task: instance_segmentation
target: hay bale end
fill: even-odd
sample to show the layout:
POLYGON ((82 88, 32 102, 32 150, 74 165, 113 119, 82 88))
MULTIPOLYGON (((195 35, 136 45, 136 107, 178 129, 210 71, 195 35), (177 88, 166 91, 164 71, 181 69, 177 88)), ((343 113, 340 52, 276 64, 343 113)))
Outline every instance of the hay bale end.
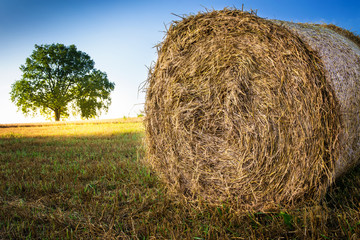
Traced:
POLYGON ((201 199, 213 204, 229 202, 238 208, 264 210, 279 206, 293 206, 305 201, 321 199, 330 185, 337 176, 359 162, 360 152, 359 104, 360 50, 352 41, 326 27, 267 20, 241 10, 225 9, 189 16, 171 25, 159 50, 156 64, 149 74, 145 107, 145 120, 147 155, 146 159, 172 189, 190 199, 197 200, 201 199), (325 40, 333 45, 325 47, 320 43, 325 40), (339 63, 344 58, 352 59, 344 63, 339 63))

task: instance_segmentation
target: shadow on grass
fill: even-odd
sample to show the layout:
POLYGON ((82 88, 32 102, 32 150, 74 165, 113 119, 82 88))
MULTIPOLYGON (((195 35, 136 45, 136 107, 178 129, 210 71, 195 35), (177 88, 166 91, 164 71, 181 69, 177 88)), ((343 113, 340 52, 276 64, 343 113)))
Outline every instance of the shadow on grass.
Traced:
POLYGON ((356 208, 360 209, 360 164, 350 171, 339 178, 338 178, 330 189, 325 197, 328 207, 335 209, 356 208))

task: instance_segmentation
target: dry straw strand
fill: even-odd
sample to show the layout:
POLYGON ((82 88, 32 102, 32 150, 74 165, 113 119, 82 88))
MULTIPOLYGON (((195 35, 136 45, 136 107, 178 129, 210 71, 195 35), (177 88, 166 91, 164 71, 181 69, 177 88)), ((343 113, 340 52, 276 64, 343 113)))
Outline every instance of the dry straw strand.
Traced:
POLYGON ((168 30, 164 42, 159 45, 158 60, 150 72, 146 91, 145 118, 147 161, 175 193, 183 195, 193 201, 204 200, 211 204, 231 203, 235 208, 243 209, 266 210, 281 206, 294 206, 305 201, 321 199, 332 182, 336 173, 336 163, 341 152, 339 138, 343 129, 341 106, 332 85, 327 79, 326 69, 320 56, 300 36, 279 23, 260 18, 254 14, 234 9, 225 9, 220 11, 210 11, 189 16, 172 24, 168 30))

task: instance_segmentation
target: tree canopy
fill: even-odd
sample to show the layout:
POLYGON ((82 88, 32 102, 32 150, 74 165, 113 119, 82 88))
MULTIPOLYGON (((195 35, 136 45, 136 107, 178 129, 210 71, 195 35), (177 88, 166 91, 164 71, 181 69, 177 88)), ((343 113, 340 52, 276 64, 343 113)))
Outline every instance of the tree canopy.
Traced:
POLYGON ((95 63, 87 54, 78 50, 75 45, 66 46, 62 44, 53 44, 49 45, 35 45, 35 49, 30 56, 26 59, 26 63, 20 67, 22 73, 22 78, 14 83, 10 93, 12 102, 25 114, 35 114, 39 113, 48 117, 54 116, 56 122, 61 118, 67 117, 71 114, 76 115, 80 114, 81 118, 88 119, 100 115, 101 111, 107 111, 111 102, 110 93, 114 90, 115 84, 109 81, 105 72, 100 71, 94 67, 95 63))

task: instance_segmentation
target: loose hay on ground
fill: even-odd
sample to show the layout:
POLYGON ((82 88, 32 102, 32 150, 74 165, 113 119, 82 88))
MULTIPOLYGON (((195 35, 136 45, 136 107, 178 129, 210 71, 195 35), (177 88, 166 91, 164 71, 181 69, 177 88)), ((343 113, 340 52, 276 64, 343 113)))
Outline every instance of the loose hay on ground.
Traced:
MULTIPOLYGON (((354 95, 354 101, 343 101, 337 96, 338 90, 334 85, 349 80, 355 89, 343 92, 352 94, 359 90, 359 72, 347 74, 348 70, 341 70, 346 74, 336 80, 329 78, 329 66, 335 61, 326 62, 306 38, 281 22, 265 20, 247 12, 226 9, 189 16, 172 24, 163 43, 159 47, 158 60, 149 75, 145 108, 146 143, 148 150, 147 160, 174 191, 194 200, 205 200, 211 204, 231 203, 235 208, 258 209, 263 210, 278 206, 289 206, 310 200, 320 200, 334 179, 341 164, 354 163, 359 157, 359 121, 353 118, 359 115, 359 97, 354 95), (351 108, 353 112, 347 117, 342 116, 351 108), (351 143, 343 144, 348 139, 351 143)), ((326 38, 330 36, 315 35, 308 38, 326 38)), ((358 61, 360 55, 354 52, 358 61)), ((351 86, 345 84, 341 89, 351 86)))

